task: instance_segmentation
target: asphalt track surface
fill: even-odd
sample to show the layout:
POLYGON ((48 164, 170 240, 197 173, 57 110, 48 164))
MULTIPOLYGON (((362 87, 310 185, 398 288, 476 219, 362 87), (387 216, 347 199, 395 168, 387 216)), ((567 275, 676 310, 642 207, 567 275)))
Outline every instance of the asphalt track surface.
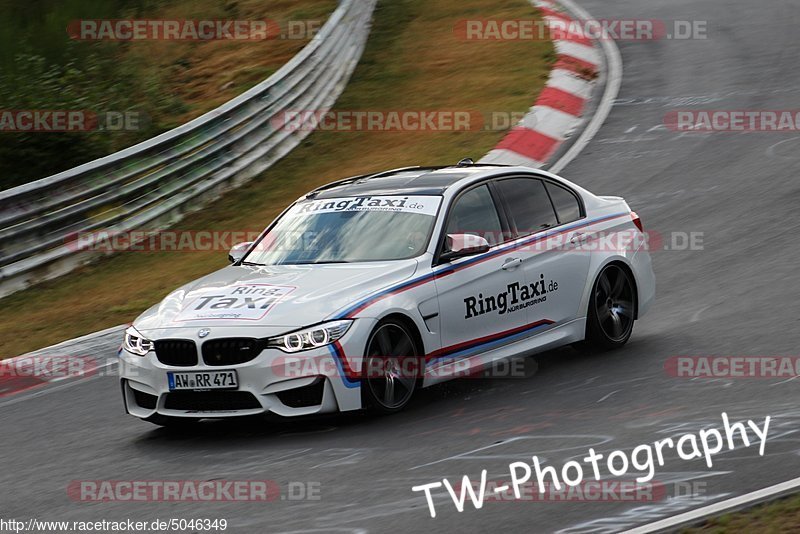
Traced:
POLYGON ((385 418, 351 415, 259 425, 211 423, 198 433, 172 433, 123 415, 116 377, 95 377, 0 399, 0 427, 3 433, 0 516, 21 519, 101 520, 210 517, 228 519, 231 532, 403 532, 414 530, 529 532, 614 532, 787 480, 800 474, 798 382, 773 379, 692 380, 668 376, 664 360, 675 355, 782 355, 799 353, 797 216, 800 211, 800 136, 789 133, 676 133, 662 127, 665 113, 680 109, 797 109, 797 33, 800 5, 789 0, 774 0, 766 4, 722 0, 657 2, 585 0, 581 3, 595 18, 708 20, 707 40, 620 42, 625 74, 617 103, 596 137, 561 174, 600 194, 624 195, 649 229, 660 232, 704 232, 703 251, 653 251, 659 294, 652 312, 637 323, 631 343, 617 352, 596 356, 569 348, 537 356, 538 372, 525 379, 466 379, 424 391, 406 412, 385 418), (508 480, 508 462, 529 460, 535 453, 556 467, 594 447, 603 453, 709 427, 719 427, 723 410, 735 420, 772 418, 764 458, 753 447, 718 456, 711 470, 702 461, 684 462, 672 454, 655 478, 670 486, 676 481, 702 482, 692 496, 648 502, 494 502, 460 513, 441 495, 436 497, 438 517, 430 519, 424 498, 411 486, 488 471, 491 479, 508 480), (72 501, 65 491, 71 480, 270 479, 285 488, 289 481, 318 482, 322 499, 263 503, 85 503, 72 501))

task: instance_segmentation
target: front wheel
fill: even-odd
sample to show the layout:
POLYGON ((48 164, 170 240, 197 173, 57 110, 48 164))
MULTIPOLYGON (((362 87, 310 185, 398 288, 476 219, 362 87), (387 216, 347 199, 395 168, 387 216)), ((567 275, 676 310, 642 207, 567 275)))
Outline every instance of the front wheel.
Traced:
POLYGON ((590 298, 587 316, 586 339, 591 346, 603 349, 611 349, 623 346, 631 336, 635 315, 635 291, 633 281, 627 270, 616 264, 610 264, 603 268, 594 285, 590 298))
POLYGON ((368 410, 378 413, 394 413, 403 409, 409 402, 417 386, 421 371, 421 358, 414 339, 406 326, 396 321, 387 321, 378 325, 369 337, 362 372, 362 401, 368 410))

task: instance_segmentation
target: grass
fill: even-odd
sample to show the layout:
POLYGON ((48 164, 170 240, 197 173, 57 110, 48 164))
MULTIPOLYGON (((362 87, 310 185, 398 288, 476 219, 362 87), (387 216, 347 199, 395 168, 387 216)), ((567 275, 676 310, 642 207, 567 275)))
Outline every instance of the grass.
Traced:
POLYGON ((272 39, 264 41, 168 41, 96 42, 71 40, 66 30, 70 22, 85 19, 250 20, 270 19, 284 29, 293 21, 324 21, 338 4, 336 0, 38 0, 22 8, 18 0, 0 0, 0 106, 4 109, 52 109, 91 110, 98 113, 132 111, 145 118, 135 131, 104 131, 60 133, 21 133, 3 132, 0 141, 0 190, 53 174, 134 144, 190 120, 232 98, 270 75, 299 51, 310 39, 272 39))
MULTIPOLYGON (((213 41, 200 43, 180 42, 151 42, 130 52, 140 64, 150 63, 154 72, 168 72, 166 88, 182 100, 188 108, 185 112, 174 116, 175 125, 182 123, 220 105, 266 78, 295 55, 309 41, 296 39, 258 41, 213 41), (159 58, 154 64, 152 57, 159 58)), ((218 0, 172 0, 174 5, 163 8, 159 15, 166 19, 221 19, 254 20, 268 18, 275 21, 283 28, 288 20, 325 20, 338 4, 337 0, 241 0, 222 2, 218 0)))
MULTIPOLYGON (((456 39, 452 30, 457 20, 470 16, 517 19, 533 16, 533 10, 525 0, 381 0, 376 11, 373 30, 364 55, 352 79, 336 107, 343 110, 386 110, 413 109, 436 110, 525 111, 533 102, 548 77, 552 46, 548 41, 466 42, 456 39)), ((0 356, 7 357, 134 319, 139 313, 182 284, 226 265, 226 251, 208 252, 119 253, 53 281, 47 282, 0 300, 0 356)), ((315 132, 277 165, 242 187, 224 196, 202 211, 188 216, 176 228, 188 230, 259 230, 266 226, 287 204, 314 187, 350 175, 413 164, 449 164, 466 156, 481 157, 502 138, 504 132, 482 130, 459 132, 315 132)))
POLYGON ((800 493, 796 495, 761 505, 741 512, 726 514, 710 519, 700 526, 681 530, 686 534, 723 534, 745 532, 755 532, 767 534, 773 534, 795 532, 800 532, 800 493))

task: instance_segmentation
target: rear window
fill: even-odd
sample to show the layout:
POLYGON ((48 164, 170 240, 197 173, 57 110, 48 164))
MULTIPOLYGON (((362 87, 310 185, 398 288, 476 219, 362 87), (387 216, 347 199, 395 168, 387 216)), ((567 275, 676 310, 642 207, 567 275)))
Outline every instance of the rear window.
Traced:
POLYGON ((557 214, 559 222, 562 224, 571 222, 581 218, 581 210, 579 201, 572 192, 564 188, 547 182, 546 186, 551 198, 557 214))

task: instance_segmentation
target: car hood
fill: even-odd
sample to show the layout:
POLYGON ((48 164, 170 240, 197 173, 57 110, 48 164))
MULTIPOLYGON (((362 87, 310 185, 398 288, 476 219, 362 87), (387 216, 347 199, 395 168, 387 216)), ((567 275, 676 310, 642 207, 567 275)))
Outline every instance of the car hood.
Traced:
POLYGON ((417 270, 418 262, 413 259, 397 261, 337 264, 267 266, 229 266, 199 279, 172 292, 157 305, 144 312, 134 323, 134 327, 144 333, 149 330, 190 327, 275 327, 282 331, 319 323, 335 312, 341 310, 368 295, 411 277, 417 270))

